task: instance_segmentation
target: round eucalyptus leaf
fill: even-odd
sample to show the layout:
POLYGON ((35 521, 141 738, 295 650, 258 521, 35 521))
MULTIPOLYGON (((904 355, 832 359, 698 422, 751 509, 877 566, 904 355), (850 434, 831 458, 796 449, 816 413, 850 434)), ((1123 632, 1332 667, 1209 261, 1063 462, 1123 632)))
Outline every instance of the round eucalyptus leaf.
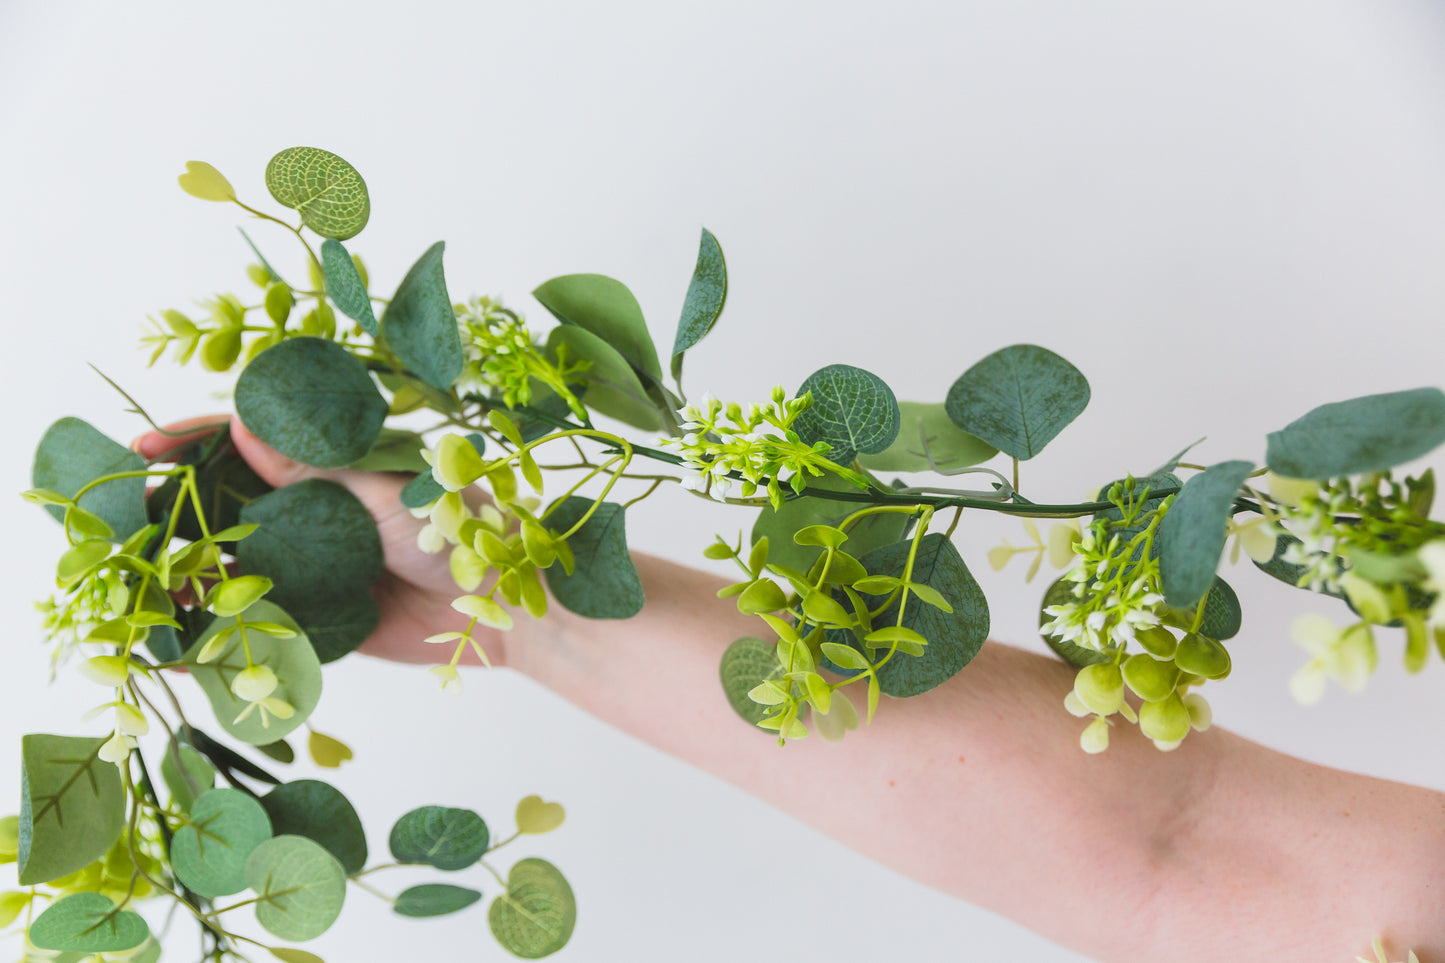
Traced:
POLYGON ((238 413, 248 429, 283 454, 306 464, 322 468, 343 467, 365 456, 377 438, 388 410, 386 403, 363 364, 337 343, 316 337, 296 337, 265 350, 246 366, 236 383, 235 400, 238 413))
POLYGON ((222 728, 235 738, 252 745, 263 745, 283 738, 304 723, 319 702, 322 686, 320 665, 315 652, 301 629, 285 611, 265 599, 253 604, 244 615, 244 620, 276 623, 296 631, 294 638, 280 639, 251 629, 245 632, 253 663, 265 666, 275 673, 279 684, 271 696, 291 705, 293 713, 288 719, 262 712, 259 705, 240 719, 250 704, 238 698, 231 689, 231 680, 247 666, 246 652, 241 640, 242 631, 232 631, 216 659, 205 663, 196 663, 196 657, 215 634, 236 625, 235 617, 216 618, 185 653, 191 673, 207 696, 222 728))
POLYGON ((341 792, 327 783, 318 780, 302 779, 279 785, 261 798, 260 803, 269 817, 275 834, 305 837, 319 844, 337 859, 348 874, 358 872, 365 866, 368 850, 363 826, 353 806, 341 792))
POLYGON ((379 328, 366 287, 350 255, 340 241, 329 238, 321 244, 321 257, 327 295, 342 313, 359 323, 365 332, 375 337, 379 334, 379 328))
POLYGON ((769 708, 750 699, 748 693, 764 681, 781 678, 782 670, 774 645, 757 637, 742 637, 731 643, 724 653, 720 665, 720 676, 723 689, 729 703, 735 712, 749 724, 756 725, 767 713, 769 708))
POLYGON ((346 891, 346 873, 341 864, 324 848, 310 839, 293 835, 281 835, 262 843, 253 850, 247 862, 245 874, 248 886, 257 893, 256 916, 261 926, 278 938, 298 942, 313 939, 326 931, 341 913, 346 891))
POLYGON ((261 804, 249 795, 236 789, 216 788, 202 793, 193 803, 188 819, 174 834, 171 852, 173 868, 180 881, 192 891, 209 898, 232 895, 248 888, 245 872, 246 862, 254 848, 272 836, 271 822, 261 804))
MULTIPOLYGON (((54 422, 42 437, 35 454, 31 476, 32 486, 57 492, 72 498, 83 486, 104 475, 144 470, 145 463, 141 456, 111 439, 84 421, 70 416, 54 422)), ((105 521, 113 531, 111 541, 122 542, 147 524, 145 477, 134 477, 103 483, 90 490, 79 501, 80 506, 105 521)), ((45 509, 59 522, 66 512, 58 505, 46 505, 45 509)))
POLYGON ((801 439, 808 445, 822 440, 830 445, 829 459, 841 465, 849 465, 859 453, 876 454, 887 450, 897 437, 900 429, 900 410, 892 389, 879 377, 863 369, 843 364, 833 364, 814 372, 798 387, 798 397, 811 392, 813 404, 798 415, 793 425, 801 439))
POLYGON ((389 842, 392 855, 398 862, 429 865, 447 871, 461 870, 476 863, 487 850, 490 840, 489 830, 484 820, 476 813, 466 809, 437 806, 425 806, 408 812, 397 821, 391 832, 389 842))
POLYGON ((403 916, 419 918, 441 916, 457 912, 474 904, 483 897, 478 890, 446 884, 423 884, 411 887, 399 894, 393 906, 395 912, 403 916))
POLYGON ((31 942, 41 949, 88 954, 119 952, 140 946, 151 935, 147 923, 135 912, 118 910, 109 897, 97 892, 82 892, 61 898, 52 904, 31 923, 28 932, 31 942))
POLYGON ((860 453, 857 460, 862 467, 871 471, 891 471, 914 472, 934 470, 929 461, 930 454, 937 468, 947 470, 973 466, 992 458, 998 451, 995 447, 957 427, 948 416, 945 405, 900 401, 900 430, 894 441, 884 451, 874 454, 860 453))
POLYGON ((1027 344, 1005 347, 974 364, 949 388, 945 409, 955 425, 1016 459, 1025 460, 1035 456, 1085 409, 1092 394, 1087 380, 1078 369, 1060 356, 1044 348, 1027 344))
POLYGON ((266 187, 277 202, 300 213, 304 225, 322 237, 343 240, 356 235, 366 226, 370 214, 369 196, 363 179, 353 166, 333 153, 314 147, 292 147, 277 153, 268 163, 265 174, 266 187))
POLYGON ((1283 429, 1269 434, 1266 461, 1270 469, 1283 476, 1323 480, 1340 476, 1381 471, 1425 455, 1445 442, 1445 394, 1435 387, 1367 396, 1317 407, 1283 429))
POLYGON ((496 898, 489 909, 488 919, 493 935, 504 948, 520 958, 537 959, 558 951, 568 942, 576 923, 576 902, 571 887, 558 869, 544 859, 528 858, 517 862, 509 873, 506 892, 496 898))

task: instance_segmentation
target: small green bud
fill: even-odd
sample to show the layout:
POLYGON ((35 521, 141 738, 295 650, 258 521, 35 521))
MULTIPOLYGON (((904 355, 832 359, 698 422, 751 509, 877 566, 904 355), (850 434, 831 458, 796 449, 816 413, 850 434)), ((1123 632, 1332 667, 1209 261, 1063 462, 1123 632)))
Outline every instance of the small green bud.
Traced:
POLYGON ((732 548, 718 536, 718 540, 706 547, 703 551, 704 557, 714 560, 721 560, 733 558, 734 553, 732 548))
POLYGON ((780 587, 770 579, 760 578, 751 583, 737 598, 737 607, 740 612, 751 615, 767 612, 776 612, 786 607, 786 598, 780 587))
POLYGON ((1099 663, 1086 666, 1077 673, 1074 685, 1074 692, 1086 708, 1104 717, 1117 712, 1124 703, 1125 694, 1122 675, 1118 666, 1112 663, 1099 663))
POLYGON ((369 289, 369 274, 365 265, 361 258, 358 254, 352 253, 351 259, 364 287, 369 289))
POLYGON ((1138 696, 1147 701, 1160 701, 1174 691, 1179 672, 1172 663, 1156 659, 1149 655, 1140 653, 1132 656, 1123 663, 1122 672, 1124 681, 1138 696))
POLYGON ((252 264, 247 266, 246 271, 248 278, 258 287, 264 290, 271 284, 273 280, 269 272, 263 265, 257 264, 252 264))
POLYGON ((1153 626, 1136 632, 1136 640, 1145 651, 1158 658, 1167 660, 1173 658, 1178 644, 1174 634, 1162 626, 1153 626))
POLYGON ((182 338, 191 338, 196 336, 198 332, 196 325, 185 315, 179 311, 169 309, 163 312, 163 317, 167 325, 176 336, 182 338))
POLYGON ((1341 578, 1340 583, 1352 607, 1365 621, 1376 624, 1384 624, 1390 622, 1393 618, 1392 606, 1385 592, 1372 582, 1360 576, 1354 571, 1348 571, 1341 578))
POLYGON ((1182 740, 1189 732, 1191 725, 1190 712, 1177 692, 1171 694, 1164 700, 1145 702, 1141 707, 1139 713, 1139 722, 1140 728, 1146 736, 1157 741, 1170 743, 1182 740))
POLYGON ((200 359, 203 367, 214 372, 224 372, 233 366, 239 356, 241 348, 241 332, 236 328, 227 327, 211 332, 201 341, 200 359))
POLYGON ((314 258, 308 261, 309 274, 312 290, 318 293, 323 293, 326 291, 324 273, 321 267, 314 258))
POLYGON ((273 322, 279 326, 284 326, 295 303, 292 291, 284 282, 276 281, 267 286, 264 297, 264 304, 266 312, 273 322))
POLYGON ((1109 721, 1103 716, 1098 716, 1084 729, 1080 737, 1081 748, 1088 754, 1097 754, 1107 750, 1109 743, 1109 721))
POLYGON ((1181 670, 1204 678, 1216 680, 1226 678, 1231 672, 1231 660, 1227 649, 1218 641, 1198 633, 1189 633, 1180 640, 1175 655, 1175 663, 1181 670))

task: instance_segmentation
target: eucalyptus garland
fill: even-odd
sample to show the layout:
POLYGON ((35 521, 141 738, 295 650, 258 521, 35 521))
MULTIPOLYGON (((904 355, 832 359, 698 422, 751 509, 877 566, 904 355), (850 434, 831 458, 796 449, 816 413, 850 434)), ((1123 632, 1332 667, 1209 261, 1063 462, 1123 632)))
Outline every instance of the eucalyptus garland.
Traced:
MULTIPOLYGON (((1377 634, 1396 628, 1410 672, 1445 650, 1445 523, 1431 519, 1435 475, 1397 476, 1395 469, 1445 443, 1445 393, 1428 387, 1322 405, 1268 436, 1265 461, 1187 462, 1188 448, 1150 472, 1106 481, 1085 503, 1034 501, 1020 490, 1019 471, 1087 407, 1091 386, 1076 366, 1040 345, 1005 346, 963 371, 942 400, 901 401, 878 375, 835 363, 762 400, 684 397, 683 361, 720 319, 729 283, 720 243, 705 229, 665 369, 637 300, 622 282, 594 273, 553 277, 532 294, 556 323, 544 334, 498 300, 450 296, 441 241, 422 253, 389 299, 371 293, 365 264, 343 244, 366 227, 371 203, 362 176, 340 156, 300 146, 275 155, 264 175, 273 200, 300 217, 297 225, 244 204, 215 167, 192 161, 178 180, 185 192, 285 226, 305 249, 307 287, 289 283, 252 244, 254 295, 217 294, 199 318, 168 309, 152 320, 151 357, 238 374, 233 398, 245 426, 278 451, 307 465, 412 473, 401 502, 424 523, 419 547, 447 555, 467 630, 433 636, 440 687, 460 688, 459 661, 469 649, 487 661, 474 631, 545 616, 552 601, 591 619, 628 619, 645 601, 626 543, 626 513, 666 483, 743 509, 751 528, 702 549, 741 573, 721 594, 758 620, 757 635, 737 640, 721 658, 722 692, 741 718, 784 743, 813 735, 837 741, 876 713, 881 697, 918 697, 965 669, 989 636, 989 603, 951 539, 965 510, 1018 516, 1029 541, 988 551, 995 569, 1028 555, 1031 580, 1046 558, 1064 573, 1042 594, 1042 638, 1078 672, 1060 707, 1079 717, 1082 750, 1105 752, 1113 725, 1135 724, 1164 752, 1212 722, 1203 687, 1229 676, 1240 601, 1218 570, 1226 551, 1288 587, 1339 598, 1344 620, 1302 615, 1292 631, 1309 656, 1290 685, 1300 701, 1317 701, 1330 680, 1356 691, 1377 666, 1377 634), (977 475, 975 488, 910 484, 890 474, 977 475), (426 410, 441 421, 420 432, 396 420, 426 410), (550 471, 581 478, 544 498, 550 471), (631 436, 593 422, 598 415, 636 430, 631 436)), ((500 946, 523 959, 548 956, 570 939, 577 902, 562 872, 530 855, 500 872, 497 849, 562 824, 562 806, 531 795, 517 803, 514 832, 499 841, 477 812, 424 804, 398 819, 388 834, 389 861, 372 862, 360 816, 329 783, 275 776, 321 697, 324 665, 352 653, 379 623, 369 588, 384 571, 373 517, 345 487, 315 478, 274 490, 244 463, 224 428, 150 461, 75 418, 60 419, 39 441, 28 498, 64 526, 54 597, 41 604, 56 667, 75 667, 104 690, 89 735, 24 735, 20 813, 0 821, 0 860, 17 863, 18 888, 0 895, 0 926, 24 925, 28 959, 156 961, 162 949, 138 907, 164 897, 196 922, 203 960, 246 959, 259 948, 288 963, 320 959, 294 946, 328 930, 353 886, 410 918, 466 912, 484 892, 448 881, 457 873, 490 873, 488 923, 500 946), (370 875, 393 866, 424 866, 446 875, 391 896, 370 875), (172 687, 189 678, 202 690, 215 719, 188 719, 172 687), (157 726, 165 749, 149 756, 137 741, 157 726), (243 907, 268 937, 238 932, 243 907)), ((306 749, 320 767, 336 767, 352 755, 342 742, 312 729, 306 749)))

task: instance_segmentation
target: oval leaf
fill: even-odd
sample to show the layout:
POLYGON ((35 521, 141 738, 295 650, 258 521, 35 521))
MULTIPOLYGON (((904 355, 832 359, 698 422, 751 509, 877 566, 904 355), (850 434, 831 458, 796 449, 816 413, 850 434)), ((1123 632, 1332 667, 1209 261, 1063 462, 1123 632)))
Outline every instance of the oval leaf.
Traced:
POLYGON ((237 789, 219 788, 206 791, 196 798, 187 821, 174 834, 171 852, 173 868, 180 881, 192 891, 208 898, 232 895, 247 888, 245 869, 248 858, 257 845, 272 837, 271 823, 263 807, 251 796, 237 789))
POLYGON ((327 480, 309 479, 275 490, 251 502, 241 511, 242 522, 258 524, 259 528, 237 546, 237 556, 242 572, 264 574, 274 582, 268 599, 290 614, 310 640, 321 662, 331 661, 357 648, 376 626, 376 606, 368 591, 384 571, 383 551, 376 524, 369 510, 345 487, 327 480))
POLYGON ((365 866, 368 850, 364 830, 354 807, 340 791, 322 781, 306 779, 278 785, 260 800, 276 835, 291 835, 305 837, 320 845, 336 858, 348 874, 358 872, 365 866))
POLYGON ((886 450, 898 436, 900 427, 899 407, 892 390, 881 378, 863 369, 835 363, 814 372, 799 387, 797 396, 812 393, 812 405, 799 414, 793 425, 801 439, 809 445, 821 440, 832 446, 827 456, 836 463, 848 466, 859 453, 878 453, 886 450))
POLYGON ((758 725, 770 708, 749 698, 748 693, 763 682, 781 678, 783 668, 778 661, 775 645, 757 637, 742 637, 731 643, 724 653, 720 665, 720 678, 724 693, 729 703, 738 716, 752 725, 758 725))
POLYGON ((1232 514, 1235 497, 1255 466, 1250 462, 1237 460, 1217 464, 1186 481, 1159 526, 1160 576, 1167 604, 1176 608, 1192 607, 1210 590, 1225 542, 1227 523, 1232 514))
MULTIPOLYGON (((36 450, 31 476, 33 488, 50 490, 71 498, 85 485, 97 478, 114 473, 145 470, 146 465, 140 455, 112 440, 87 423, 77 418, 67 417, 58 420, 47 429, 36 450)), ((122 542, 148 523, 145 504, 146 481, 142 476, 103 483, 90 491, 79 500, 80 507, 104 520, 113 531, 111 541, 122 542)), ((58 522, 64 519, 64 508, 47 504, 45 508, 58 522)))
POLYGON ((1091 396, 1088 381, 1078 369, 1055 353, 1036 345, 1013 345, 989 355, 970 368, 949 388, 945 409, 955 425, 1020 461, 1032 458, 1084 410, 1091 396))
POLYGON ((726 266, 722 250, 715 236, 703 227, 696 266, 685 299, 672 350, 671 371, 674 379, 680 382, 684 352, 698 343, 708 334, 723 310, 727 293, 727 279, 726 266))
POLYGON ((472 889, 446 884, 424 884, 411 887, 399 894, 393 906, 395 912, 400 915, 419 918, 441 916, 457 912, 478 902, 482 896, 480 892, 472 889))
MULTIPOLYGON (((559 602, 569 610, 589 618, 624 619, 636 614, 644 604, 643 587, 626 544, 624 508, 616 503, 602 502, 582 526, 566 540, 575 558, 573 574, 569 575, 557 564, 545 570, 548 586, 559 602)), ((592 505, 592 499, 579 496, 570 496, 552 507, 545 516, 546 524, 560 532, 565 532, 578 522, 592 505)))
POLYGON ((948 416, 945 405, 902 401, 898 403, 900 414, 900 431, 891 445, 883 451, 875 454, 860 453, 857 460, 862 467, 871 471, 899 471, 914 472, 938 469, 949 470, 980 464, 997 454, 997 448, 957 427, 948 416), (931 454, 933 465, 928 461, 931 454))
POLYGON ((432 245, 412 266, 397 289, 381 320, 381 329, 388 344, 407 367, 429 385, 446 392, 464 369, 464 360, 456 318, 446 286, 443 268, 444 241, 432 245))
POLYGON ((265 174, 266 186, 277 203, 300 212, 303 224, 324 238, 345 240, 357 234, 367 225, 370 209, 367 188, 360 174, 346 161, 333 153, 313 147, 294 147, 278 152, 268 163, 265 174))
POLYGON ((634 369, 655 382, 661 382, 661 370, 656 350, 637 300, 626 286, 612 278, 596 274, 574 274, 551 279, 534 290, 532 295, 562 323, 580 327, 596 335, 620 353, 634 369))
POLYGON ((505 949, 522 959, 537 959, 558 951, 568 942, 576 923, 576 903, 571 887, 557 868, 544 860, 529 857, 516 863, 509 873, 506 892, 493 901, 489 911, 488 921, 494 936, 505 949))
POLYGON ((343 467, 365 456, 379 435, 388 407, 363 364, 338 344, 319 338, 298 336, 267 349, 248 364, 239 377, 235 393, 237 411, 247 428, 281 453, 309 465, 324 468, 343 467))
POLYGON ((55 902, 30 925, 28 936, 34 945, 42 949, 87 954, 118 952, 140 946, 151 935, 144 918, 131 911, 118 911, 110 898, 98 892, 83 892, 67 896, 55 902))
POLYGON ((1271 470, 1283 476, 1321 480, 1346 475, 1381 471, 1425 455, 1445 441, 1445 394, 1435 388, 1421 388, 1412 390, 1361 397, 1347 401, 1323 405, 1268 436, 1266 463, 1271 470))
POLYGON ((340 241, 328 238, 321 244, 321 258, 327 295, 341 312, 361 325, 364 331, 374 337, 379 334, 379 329, 365 285, 350 255, 340 241))
POLYGON ((340 863, 318 843, 300 836, 282 835, 261 843, 251 854, 246 865, 247 884, 257 894, 256 917, 261 926, 278 938, 298 942, 312 939, 324 933, 339 916, 345 898, 346 874, 340 863))
POLYGON ((585 373, 586 403, 592 410, 645 430, 658 430, 663 425, 656 405, 649 397, 635 370, 619 352, 601 337, 581 327, 563 324, 549 334, 547 344, 549 355, 555 360, 561 347, 565 345, 571 360, 587 360, 591 365, 585 373))
POLYGON ((290 717, 263 716, 259 709, 253 710, 243 719, 236 721, 249 704, 237 698, 230 688, 230 681, 248 665, 240 631, 231 631, 216 659, 203 663, 195 663, 199 653, 216 633, 236 625, 233 617, 215 619, 185 653, 185 659, 193 663, 188 669, 209 699, 221 727, 232 736, 252 745, 264 745, 283 738, 304 723, 319 702, 322 685, 320 665, 315 652, 301 629, 289 615, 274 604, 263 600, 254 604, 244 616, 244 620, 276 623, 296 631, 296 637, 279 639, 258 631, 245 632, 253 661, 272 670, 280 681, 272 696, 288 703, 295 710, 290 717))
POLYGON ((101 857, 121 835, 125 818, 124 793, 118 767, 98 758, 106 739, 29 734, 22 737, 22 788, 17 859, 18 881, 23 887, 47 882, 80 870, 101 857))
POLYGON ((472 865, 482 858, 490 842, 489 830, 483 819, 476 813, 466 809, 435 806, 426 806, 410 811, 399 819, 391 831, 389 842, 391 853, 398 862, 429 865, 447 871, 457 871, 472 865))

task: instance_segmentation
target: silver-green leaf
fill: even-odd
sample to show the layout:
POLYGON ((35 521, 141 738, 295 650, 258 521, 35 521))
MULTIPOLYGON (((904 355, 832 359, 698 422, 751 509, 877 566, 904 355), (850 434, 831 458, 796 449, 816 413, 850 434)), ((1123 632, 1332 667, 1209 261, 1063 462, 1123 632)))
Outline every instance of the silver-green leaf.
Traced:
POLYGON ((1088 381, 1078 369, 1057 354, 1036 345, 1010 345, 986 357, 962 374, 947 393, 946 410, 955 425, 1020 461, 1034 457, 1086 408, 1091 395, 1088 381))

